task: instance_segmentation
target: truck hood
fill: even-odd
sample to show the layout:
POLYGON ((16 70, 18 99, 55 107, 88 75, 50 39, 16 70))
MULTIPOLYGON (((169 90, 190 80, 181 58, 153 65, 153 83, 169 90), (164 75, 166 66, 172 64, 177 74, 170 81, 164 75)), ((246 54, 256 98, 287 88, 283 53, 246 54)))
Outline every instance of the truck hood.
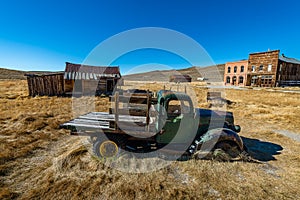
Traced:
POLYGON ((231 124, 234 124, 234 119, 233 114, 232 112, 215 110, 206 109, 196 108, 195 111, 195 118, 201 119, 200 120, 200 124, 206 124, 212 122, 219 123, 219 122, 221 123, 226 121, 231 124))

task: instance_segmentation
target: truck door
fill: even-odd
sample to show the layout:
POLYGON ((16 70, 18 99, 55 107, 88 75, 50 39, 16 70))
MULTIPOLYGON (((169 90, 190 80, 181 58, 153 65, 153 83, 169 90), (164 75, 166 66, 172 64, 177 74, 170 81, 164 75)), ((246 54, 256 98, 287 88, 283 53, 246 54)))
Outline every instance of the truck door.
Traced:
POLYGON ((162 143, 184 143, 190 141, 190 137, 194 137, 195 134, 193 130, 194 128, 193 108, 191 105, 192 102, 187 100, 179 100, 175 99, 177 100, 171 100, 167 101, 165 107, 166 115, 166 120, 164 125, 162 129, 162 134, 158 134, 157 137, 157 142, 162 143))

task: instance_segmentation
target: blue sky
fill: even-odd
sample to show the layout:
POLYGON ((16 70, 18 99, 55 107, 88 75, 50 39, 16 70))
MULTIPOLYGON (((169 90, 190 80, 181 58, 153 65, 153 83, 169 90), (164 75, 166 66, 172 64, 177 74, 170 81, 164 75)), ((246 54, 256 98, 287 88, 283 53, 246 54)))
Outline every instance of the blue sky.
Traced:
MULTIPOLYGON (((296 0, 212 0, 208 1, 196 0, 185 1, 181 0, 113 0, 109 1, 95 0, 78 1, 48 0, 41 1, 35 0, 0 0, 0 67, 25 70, 47 70, 51 71, 64 70, 65 62, 82 63, 93 49, 101 42, 121 32, 135 28, 148 27, 160 27, 174 30, 182 33, 196 41, 205 49, 215 63, 223 63, 247 58, 249 52, 265 51, 269 49, 279 49, 287 56, 300 59, 299 49, 300 45, 300 3, 296 0)), ((145 66, 149 63, 156 63, 176 68, 189 67, 189 63, 183 59, 171 53, 153 50, 137 51, 122 56, 111 64, 121 66, 123 74, 129 71, 136 66, 145 66)), ((103 65, 100 58, 98 65, 103 65)))

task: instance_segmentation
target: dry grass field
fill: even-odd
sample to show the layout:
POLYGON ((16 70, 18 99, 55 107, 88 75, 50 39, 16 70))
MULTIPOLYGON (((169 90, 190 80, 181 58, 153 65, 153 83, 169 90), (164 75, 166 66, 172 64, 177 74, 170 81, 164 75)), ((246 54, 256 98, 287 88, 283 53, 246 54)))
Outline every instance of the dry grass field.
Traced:
MULTIPOLYGON (((90 150, 85 145, 87 139, 83 137, 70 136, 68 131, 59 129, 59 125, 73 118, 72 98, 44 97, 28 97, 26 81, 22 80, 1 80, 0 86, 0 199, 300 199, 299 185, 300 181, 300 142, 282 134, 300 136, 300 94, 278 91, 256 90, 252 89, 246 90, 226 89, 226 98, 230 103, 226 108, 234 113, 236 123, 242 126, 241 135, 249 148, 251 155, 261 163, 256 163, 239 161, 235 162, 221 162, 209 160, 199 160, 177 161, 162 169, 147 173, 129 173, 121 172, 107 166, 90 154, 90 150)), ((95 101, 96 111, 108 111, 108 98, 101 98, 83 97, 86 106, 95 101)), ((191 84, 191 88, 198 97, 198 106, 210 107, 206 100, 206 89, 197 84, 191 84)), ((129 87, 137 87, 154 91, 164 87, 159 83, 149 83, 144 84, 128 83, 129 87)))

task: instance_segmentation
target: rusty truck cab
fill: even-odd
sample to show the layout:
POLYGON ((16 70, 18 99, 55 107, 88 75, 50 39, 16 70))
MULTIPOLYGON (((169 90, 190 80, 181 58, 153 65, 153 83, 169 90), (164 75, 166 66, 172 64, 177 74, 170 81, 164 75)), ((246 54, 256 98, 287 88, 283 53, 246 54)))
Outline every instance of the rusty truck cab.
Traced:
POLYGON ((162 90, 157 93, 157 98, 158 102, 157 104, 158 118, 157 122, 156 127, 158 134, 156 139, 158 143, 181 143, 190 142, 189 140, 194 138, 197 132, 197 121, 199 124, 199 120, 195 120, 194 115, 194 107, 191 98, 187 94, 183 93, 166 90, 162 90))

